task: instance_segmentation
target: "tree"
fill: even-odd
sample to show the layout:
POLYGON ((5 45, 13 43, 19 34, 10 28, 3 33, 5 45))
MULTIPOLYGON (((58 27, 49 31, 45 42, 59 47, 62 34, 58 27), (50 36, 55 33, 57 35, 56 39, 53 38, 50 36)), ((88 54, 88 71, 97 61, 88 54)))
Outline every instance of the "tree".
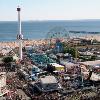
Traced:
POLYGON ((79 53, 77 49, 72 47, 65 47, 64 49, 64 53, 68 53, 72 55, 74 58, 79 57, 79 53))
POLYGON ((78 58, 79 57, 79 53, 77 49, 75 48, 70 48, 69 52, 74 58, 78 58))
POLYGON ((8 57, 4 57, 3 60, 3 61, 5 65, 5 67, 7 71, 11 71, 12 70, 11 63, 13 61, 13 57, 9 56, 8 57))
POLYGON ((13 57, 9 56, 8 57, 4 57, 3 60, 4 63, 9 63, 13 61, 13 57))
POLYGON ((94 55, 92 56, 91 57, 92 62, 93 61, 96 60, 96 56, 94 55))

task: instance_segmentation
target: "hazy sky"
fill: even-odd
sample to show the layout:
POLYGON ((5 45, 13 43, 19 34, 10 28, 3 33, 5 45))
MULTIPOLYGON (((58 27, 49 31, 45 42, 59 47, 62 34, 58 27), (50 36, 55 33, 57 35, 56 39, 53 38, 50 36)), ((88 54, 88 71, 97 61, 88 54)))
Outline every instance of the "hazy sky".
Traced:
POLYGON ((100 0, 0 0, 0 20, 17 20, 17 13, 16 8, 19 4, 20 5, 22 9, 21 16, 23 20, 62 20, 79 19, 100 19, 100 0))

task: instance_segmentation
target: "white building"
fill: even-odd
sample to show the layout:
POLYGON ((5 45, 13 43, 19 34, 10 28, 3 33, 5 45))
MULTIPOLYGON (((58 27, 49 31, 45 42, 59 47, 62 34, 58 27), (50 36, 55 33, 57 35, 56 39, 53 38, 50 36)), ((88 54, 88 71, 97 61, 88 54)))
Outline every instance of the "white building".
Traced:
POLYGON ((40 82, 42 87, 42 90, 43 92, 52 91, 58 90, 62 88, 60 84, 58 82, 54 76, 47 76, 43 78, 40 78, 40 82))
POLYGON ((4 95, 7 91, 6 88, 6 72, 0 72, 0 96, 4 95))
MULTIPOLYGON (((92 74, 90 78, 90 80, 92 80, 92 81, 100 81, 100 74, 99 74, 99 69, 100 69, 100 60, 95 60, 95 61, 86 61, 86 62, 80 62, 80 64, 83 64, 83 70, 82 71, 84 75, 88 74, 89 75, 89 69, 88 66, 90 66, 92 69, 98 69, 98 71, 96 70, 96 71, 92 72, 92 74), (84 70, 84 71, 83 71, 84 70)), ((81 68, 82 68, 82 67, 81 68)))

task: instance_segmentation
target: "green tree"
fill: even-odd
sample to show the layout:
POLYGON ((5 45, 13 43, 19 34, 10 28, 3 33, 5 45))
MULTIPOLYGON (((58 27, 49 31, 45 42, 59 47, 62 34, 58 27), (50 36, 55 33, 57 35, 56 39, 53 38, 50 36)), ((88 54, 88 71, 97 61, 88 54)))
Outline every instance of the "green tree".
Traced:
POLYGON ((13 61, 13 57, 9 56, 8 57, 4 57, 3 60, 3 61, 5 65, 6 71, 11 71, 12 70, 11 63, 13 61))
POLYGON ((9 63, 13 61, 13 57, 9 56, 8 57, 4 57, 3 60, 4 63, 9 63))
POLYGON ((70 54, 75 58, 79 57, 79 53, 77 49, 73 47, 65 47, 64 49, 64 53, 69 53, 70 54))
POLYGON ((96 56, 94 55, 92 56, 91 57, 92 62, 93 61, 96 60, 96 56))

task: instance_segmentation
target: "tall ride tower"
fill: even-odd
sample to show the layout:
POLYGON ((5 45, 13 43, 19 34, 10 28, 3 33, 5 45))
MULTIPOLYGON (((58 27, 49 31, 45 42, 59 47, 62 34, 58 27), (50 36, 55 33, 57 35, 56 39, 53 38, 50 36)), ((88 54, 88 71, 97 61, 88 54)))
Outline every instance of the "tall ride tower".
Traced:
POLYGON ((20 14, 21 8, 19 7, 17 8, 18 14, 18 32, 17 39, 19 43, 19 59, 22 60, 22 42, 23 36, 21 32, 21 19, 20 14))

